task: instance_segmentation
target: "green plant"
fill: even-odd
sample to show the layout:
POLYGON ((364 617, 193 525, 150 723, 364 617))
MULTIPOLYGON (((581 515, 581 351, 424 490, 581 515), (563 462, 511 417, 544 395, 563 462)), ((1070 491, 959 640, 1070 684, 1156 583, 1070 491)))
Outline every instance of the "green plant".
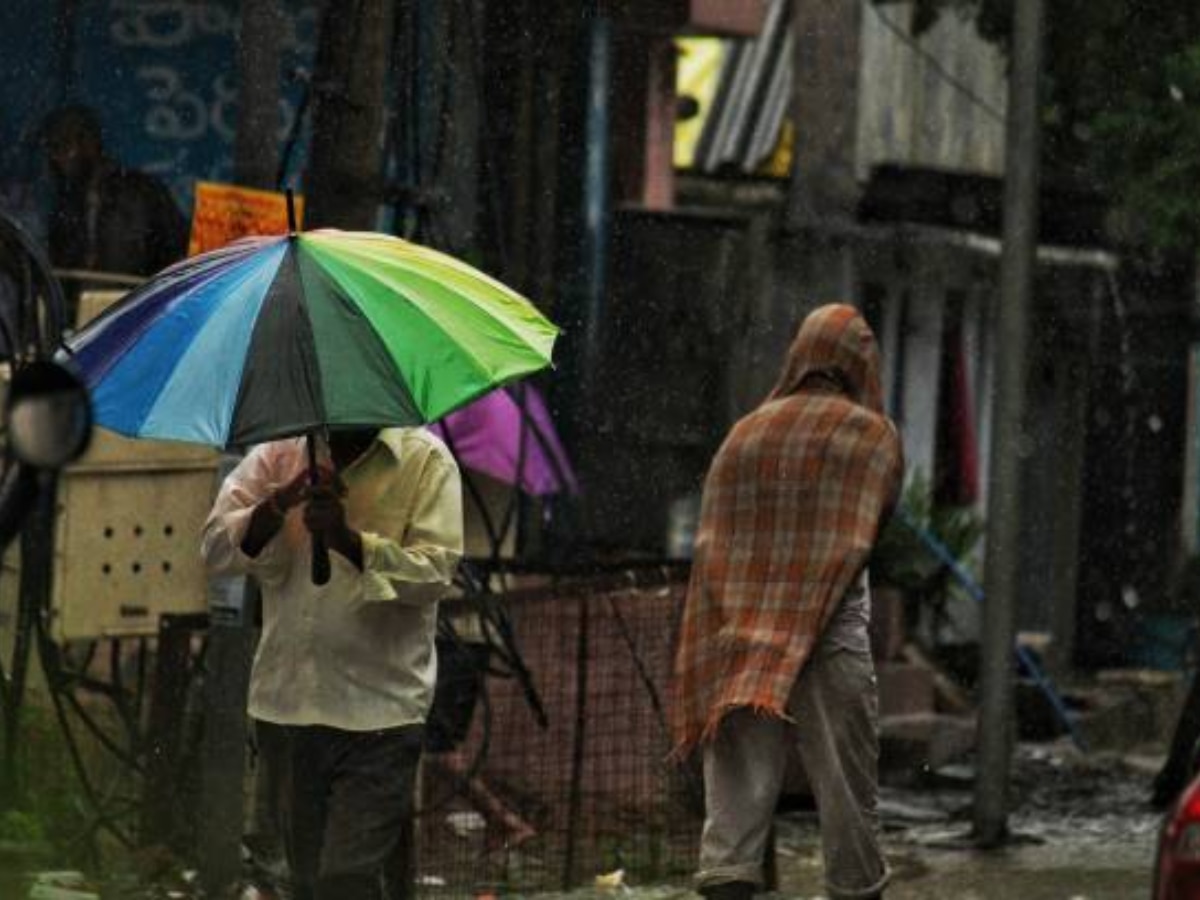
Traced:
POLYGON ((947 607, 950 600, 961 588, 949 565, 931 548, 929 537, 941 545, 970 572, 973 555, 984 532, 984 520, 974 508, 935 504, 929 478, 918 470, 905 487, 898 509, 880 535, 870 561, 872 584, 897 588, 905 594, 909 623, 919 620, 922 610, 929 610, 932 634, 937 635, 947 620, 947 607))
POLYGON ((11 809, 0 814, 0 842, 7 842, 25 844, 43 844, 46 838, 44 826, 40 818, 30 813, 21 810, 11 809))

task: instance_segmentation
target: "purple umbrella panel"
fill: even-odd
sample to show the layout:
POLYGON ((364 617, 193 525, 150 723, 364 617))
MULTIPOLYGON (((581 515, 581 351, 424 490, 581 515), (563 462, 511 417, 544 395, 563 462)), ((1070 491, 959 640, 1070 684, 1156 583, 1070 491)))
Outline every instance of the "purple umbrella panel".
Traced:
POLYGON ((431 429, 451 446, 460 464, 520 489, 531 496, 545 496, 563 492, 578 493, 579 487, 575 473, 556 431, 544 400, 539 392, 531 385, 519 385, 493 391, 431 425, 431 429))

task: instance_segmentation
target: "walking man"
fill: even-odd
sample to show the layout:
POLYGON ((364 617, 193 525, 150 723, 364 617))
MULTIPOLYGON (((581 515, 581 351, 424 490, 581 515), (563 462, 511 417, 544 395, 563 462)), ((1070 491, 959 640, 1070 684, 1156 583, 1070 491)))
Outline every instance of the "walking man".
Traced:
POLYGON ((789 741, 797 747, 818 805, 828 895, 832 898, 880 898, 889 876, 877 837, 877 691, 867 632, 870 609, 866 563, 880 529, 898 496, 903 468, 901 445, 894 425, 882 412, 879 351, 870 327, 851 306, 827 305, 807 316, 791 348, 779 381, 765 402, 736 424, 717 453, 707 477, 677 658, 673 722, 680 757, 701 750, 707 803, 696 886, 709 900, 748 900, 762 883, 763 854, 783 779, 789 741))
POLYGON ((253 574, 263 590, 263 630, 251 676, 249 711, 275 787, 273 802, 292 877, 295 900, 394 900, 411 896, 410 837, 415 776, 436 677, 435 638, 437 601, 452 577, 463 548, 460 474, 447 448, 423 428, 337 431, 330 439, 330 459, 316 485, 310 485, 304 439, 283 440, 255 447, 225 481, 205 528, 202 551, 210 572, 253 574), (311 577, 311 535, 323 536, 330 551, 332 575, 327 585, 314 585, 311 577))

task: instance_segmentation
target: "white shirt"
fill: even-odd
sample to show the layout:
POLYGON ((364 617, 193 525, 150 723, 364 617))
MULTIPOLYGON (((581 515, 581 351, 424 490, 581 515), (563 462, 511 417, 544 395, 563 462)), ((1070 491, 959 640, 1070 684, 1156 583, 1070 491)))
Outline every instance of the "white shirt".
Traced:
POLYGON ((870 653, 869 625, 871 613, 871 603, 868 571, 865 567, 859 576, 846 592, 830 620, 821 639, 822 643, 864 654, 870 653))
POLYGON ((340 474, 349 491, 344 501, 348 525, 362 534, 363 570, 331 550, 331 579, 320 587, 311 582, 311 538, 303 523, 301 507, 290 510, 281 530, 254 559, 240 549, 254 507, 308 466, 304 438, 256 446, 225 480, 204 530, 202 553, 211 574, 252 574, 262 587, 263 629, 251 676, 249 711, 254 718, 286 725, 321 725, 359 732, 423 722, 431 703, 436 676, 435 637, 437 600, 445 593, 462 552, 462 500, 458 468, 446 447, 424 429, 384 429, 366 453, 340 474))

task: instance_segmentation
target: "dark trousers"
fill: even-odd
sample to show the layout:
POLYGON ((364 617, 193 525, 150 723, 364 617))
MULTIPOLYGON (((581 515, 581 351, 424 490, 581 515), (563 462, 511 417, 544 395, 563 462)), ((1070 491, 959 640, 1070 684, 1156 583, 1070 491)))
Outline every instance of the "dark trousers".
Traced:
POLYGON ((319 726, 285 726, 259 721, 255 725, 262 763, 273 771, 272 804, 292 875, 294 900, 406 900, 413 895, 413 840, 414 788, 423 737, 423 726, 410 726, 366 732, 353 732, 319 726))

